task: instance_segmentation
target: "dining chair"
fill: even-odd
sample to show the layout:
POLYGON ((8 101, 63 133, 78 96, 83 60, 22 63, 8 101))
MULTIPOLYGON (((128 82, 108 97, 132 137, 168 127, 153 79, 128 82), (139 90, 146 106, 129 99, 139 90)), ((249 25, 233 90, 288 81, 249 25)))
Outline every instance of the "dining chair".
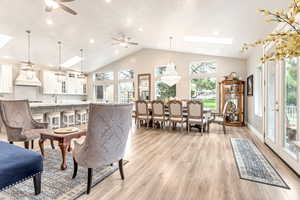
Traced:
POLYGON ((183 111, 182 102, 177 100, 172 100, 168 102, 169 117, 168 122, 169 120, 169 128, 171 128, 171 124, 175 125, 175 127, 177 123, 181 123, 181 131, 183 131, 183 125, 186 121, 186 119, 183 115, 183 111))
MULTIPOLYGON (((40 138, 40 133, 48 127, 48 123, 38 122, 33 119, 31 111, 28 100, 0 100, 0 111, 3 124, 6 130, 7 138, 9 143, 13 144, 13 142, 24 142, 24 147, 29 150, 29 143, 31 140, 31 148, 35 147, 34 146, 34 140, 40 138)), ((54 148, 53 141, 51 141, 52 148, 54 148)))
POLYGON ((138 127, 140 127, 140 123, 143 121, 145 121, 147 125, 147 129, 149 126, 149 122, 150 124, 151 117, 149 113, 148 102, 143 100, 140 100, 136 101, 136 118, 138 125, 138 127))
POLYGON ((155 122, 161 122, 161 127, 163 128, 165 127, 165 123, 167 120, 167 116, 165 114, 165 105, 163 101, 159 100, 154 100, 156 101, 152 101, 152 115, 153 125, 153 129, 155 126, 155 122))
POLYGON ((209 120, 208 125, 208 133, 210 129, 210 123, 215 123, 221 125, 223 127, 223 131, 225 135, 226 133, 226 125, 225 127, 226 117, 227 111, 229 107, 232 103, 232 102, 227 101, 224 106, 222 113, 216 113, 212 112, 211 115, 212 113, 212 119, 209 120))
POLYGON ((125 149, 132 121, 131 115, 133 104, 90 104, 89 109, 90 107, 88 126, 86 137, 82 145, 74 141, 73 157, 74 165, 73 180, 77 174, 78 165, 83 167, 88 168, 87 194, 89 194, 91 189, 93 168, 102 167, 117 162, 119 163, 119 169, 122 180, 124 180, 123 163, 123 158, 125 153, 125 149))
POLYGON ((203 109, 203 103, 200 101, 188 101, 187 104, 187 122, 188 134, 190 131, 191 125, 194 124, 200 125, 203 132, 205 131, 205 127, 207 123, 206 120, 205 118, 204 120, 203 109))

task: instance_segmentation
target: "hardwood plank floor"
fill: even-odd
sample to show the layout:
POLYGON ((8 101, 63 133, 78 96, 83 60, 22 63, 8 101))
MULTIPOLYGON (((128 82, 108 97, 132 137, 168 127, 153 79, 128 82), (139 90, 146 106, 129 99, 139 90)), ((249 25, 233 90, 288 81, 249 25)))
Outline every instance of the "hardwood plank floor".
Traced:
POLYGON ((194 131, 189 134, 185 133, 181 133, 179 129, 173 131, 156 129, 134 129, 129 140, 129 144, 127 149, 126 158, 130 162, 124 167, 125 179, 123 182, 118 171, 93 188, 90 195, 84 195, 79 199, 98 200, 193 200, 199 199, 214 200, 300 200, 300 178, 293 173, 271 150, 262 143, 252 134, 248 128, 234 128, 228 127, 227 135, 224 135, 221 127, 216 125, 212 127, 210 134, 204 133, 202 137, 198 132, 194 131), (280 174, 290 187, 290 190, 252 182, 240 179, 233 155, 230 142, 231 137, 247 138, 252 139, 267 158, 280 174))

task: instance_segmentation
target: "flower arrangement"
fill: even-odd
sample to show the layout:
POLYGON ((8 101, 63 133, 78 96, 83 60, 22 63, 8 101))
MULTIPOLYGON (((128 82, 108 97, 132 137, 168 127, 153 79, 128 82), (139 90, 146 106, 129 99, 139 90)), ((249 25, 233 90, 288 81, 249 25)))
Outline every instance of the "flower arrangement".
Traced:
POLYGON ((271 11, 263 9, 257 10, 266 17, 266 21, 270 23, 282 23, 287 25, 287 29, 268 34, 266 38, 262 40, 259 40, 253 43, 244 43, 242 48, 242 52, 248 51, 249 47, 253 47, 261 45, 266 46, 271 44, 269 53, 265 53, 261 59, 262 62, 280 60, 287 58, 291 58, 300 56, 300 22, 299 24, 300 18, 300 0, 294 0, 290 3, 288 11, 286 11, 283 9, 275 11, 271 11))

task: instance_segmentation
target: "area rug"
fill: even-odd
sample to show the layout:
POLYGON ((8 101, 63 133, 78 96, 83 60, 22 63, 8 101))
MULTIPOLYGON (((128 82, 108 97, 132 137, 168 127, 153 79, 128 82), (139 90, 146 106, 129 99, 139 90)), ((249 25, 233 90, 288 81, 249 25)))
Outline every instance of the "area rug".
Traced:
POLYGON ((258 149, 255 144, 251 141, 246 139, 235 138, 231 138, 231 143, 236 163, 239 173, 241 179, 252 181, 256 182, 270 185, 284 188, 289 189, 289 187, 270 163, 258 149))
MULTIPOLYGON (((78 169, 77 175, 75 179, 71 179, 73 172, 73 161, 71 153, 68 153, 67 158, 67 163, 68 167, 65 171, 60 170, 61 159, 61 155, 59 150, 46 149, 45 152, 44 167, 44 171, 42 175, 42 193, 36 196, 34 194, 33 180, 28 178, 28 180, 13 187, 5 191, 0 193, 0 200, 72 200, 76 199, 85 194, 86 190, 87 178, 87 169, 80 167, 78 169)), ((99 183, 119 169, 117 163, 112 166, 107 166, 93 170, 93 186, 99 183)), ((125 164, 129 161, 125 161, 124 164, 125 164)))

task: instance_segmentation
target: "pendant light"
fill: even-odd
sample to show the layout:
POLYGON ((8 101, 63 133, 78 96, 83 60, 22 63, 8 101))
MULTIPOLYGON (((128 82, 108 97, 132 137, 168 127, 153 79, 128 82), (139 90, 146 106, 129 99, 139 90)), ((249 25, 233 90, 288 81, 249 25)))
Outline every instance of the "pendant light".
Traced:
POLYGON ((26 71, 33 71, 33 67, 34 63, 31 62, 31 57, 30 52, 31 54, 30 50, 31 52, 31 32, 30 30, 26 30, 27 36, 27 61, 25 61, 21 62, 21 70, 26 71))
POLYGON ((62 71, 61 63, 62 61, 62 55, 61 51, 62 47, 62 42, 60 41, 58 41, 58 49, 59 57, 58 55, 59 59, 58 72, 55 73, 55 74, 57 77, 59 81, 66 76, 65 72, 62 71))
MULTIPOLYGON (((181 76, 179 76, 175 68, 175 65, 170 58, 169 62, 166 67, 166 71, 162 74, 161 81, 171 87, 172 86, 178 83, 181 78, 181 76)), ((169 37, 170 43, 170 50, 172 50, 172 43, 173 37, 171 36, 169 37)))
POLYGON ((79 73, 78 78, 83 79, 87 78, 86 77, 83 71, 83 59, 84 61, 83 53, 83 49, 80 49, 81 62, 80 69, 80 75, 79 73))

